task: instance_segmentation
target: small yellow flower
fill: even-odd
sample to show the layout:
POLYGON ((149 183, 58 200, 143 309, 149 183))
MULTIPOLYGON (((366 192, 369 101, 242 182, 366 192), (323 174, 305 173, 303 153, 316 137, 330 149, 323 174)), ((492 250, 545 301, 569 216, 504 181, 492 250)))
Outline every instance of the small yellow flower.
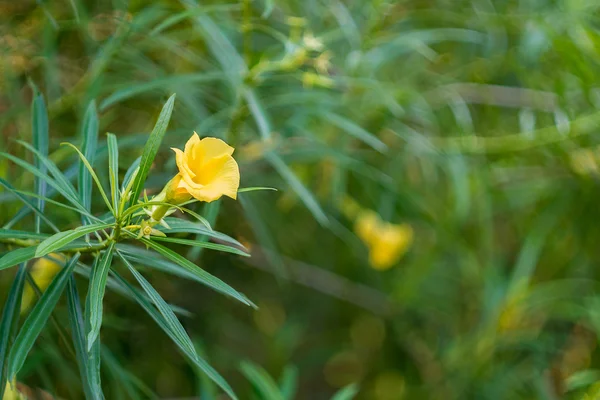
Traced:
MULTIPOLYGON (((50 253, 47 257, 38 259, 33 265, 30 271, 31 277, 38 288, 43 292, 48 288, 55 276, 59 273, 63 266, 58 262, 54 261, 53 259, 60 261, 66 261, 66 257, 64 255, 57 253, 50 253)), ((35 302, 37 298, 34 288, 27 282, 26 282, 23 293, 21 305, 21 313, 26 313, 35 302)))
POLYGON ((357 217, 354 228, 357 235, 365 244, 369 251, 369 262, 374 269, 381 270, 386 270, 392 267, 406 252, 412 243, 413 237, 413 230, 411 226, 407 224, 392 224, 381 220, 375 212, 368 210, 360 212, 357 217))
POLYGON ((304 47, 305 47, 309 50, 316 51, 320 51, 324 48, 324 44, 323 43, 320 39, 316 37, 310 32, 305 34, 303 37, 303 41, 304 47))
POLYGON ((16 381, 11 382, 13 383, 8 382, 7 381, 6 386, 2 400, 19 400, 23 399, 23 397, 17 389, 16 381))
MULTIPOLYGON (((176 154, 176 160, 179 171, 179 175, 175 177, 171 186, 172 196, 184 197, 186 192, 198 200, 207 202, 211 202, 218 199, 224 195, 236 200, 240 177, 238 165, 232 156, 235 149, 219 139, 210 137, 201 139, 195 132, 186 144, 184 151, 173 148, 176 154)), ((169 200, 169 192, 166 199, 169 200)))

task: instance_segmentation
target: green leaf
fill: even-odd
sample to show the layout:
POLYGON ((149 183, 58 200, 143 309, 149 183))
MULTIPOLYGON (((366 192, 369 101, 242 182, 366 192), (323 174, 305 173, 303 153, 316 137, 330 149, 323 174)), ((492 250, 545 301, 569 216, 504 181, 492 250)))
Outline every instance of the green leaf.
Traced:
POLYGON ((4 238, 34 240, 42 240, 48 237, 48 234, 35 233, 17 230, 4 229, 0 229, 0 238, 4 238))
POLYGON ((199 73, 174 76, 170 76, 163 78, 155 79, 149 82, 138 83, 134 84, 129 84, 123 89, 117 90, 105 99, 100 106, 102 111, 112 105, 144 93, 161 89, 166 90, 170 87, 179 86, 190 85, 221 80, 224 78, 224 74, 219 72, 212 72, 210 73, 199 73))
POLYGON ((100 386, 91 386, 92 379, 89 376, 89 372, 92 367, 90 361, 89 355, 85 345, 85 326, 79 297, 74 276, 71 276, 68 283, 67 290, 68 313, 72 336, 82 383, 86 398, 95 400, 103 398, 102 390, 100 386))
POLYGON ((357 125, 352 121, 341 116, 330 112, 326 112, 322 114, 327 121, 332 123, 350 135, 363 142, 379 152, 384 153, 388 150, 388 146, 375 136, 361 127, 357 125))
POLYGON ((99 223, 81 226, 74 229, 57 233, 40 243, 37 248, 36 257, 41 257, 52 252, 60 249, 66 246, 75 240, 85 235, 93 232, 111 227, 113 224, 99 223))
POLYGON ((124 191, 126 187, 130 184, 131 179, 133 178, 134 174, 139 167, 141 161, 141 157, 138 157, 131 165, 126 172, 125 176, 124 177, 121 189, 124 191))
POLYGON ((280 379, 280 385, 279 383, 280 390, 285 400, 291 400, 295 399, 298 385, 298 368, 293 365, 286 366, 280 379))
MULTIPOLYGON (((84 157, 88 160, 89 164, 93 167, 96 151, 98 138, 99 124, 95 101, 91 101, 87 108, 85 115, 81 133, 82 139, 82 148, 84 157)), ((92 178, 82 159, 79 165, 78 185, 79 195, 85 208, 89 210, 91 206, 92 186, 92 178)))
POLYGON ((357 384, 351 384, 341 389, 337 392, 334 395, 331 399, 332 400, 352 400, 358 393, 359 389, 357 384))
POLYGON ((289 185, 300 198, 301 200, 313 215, 318 222, 323 226, 327 226, 329 223, 327 216, 314 196, 303 184, 289 167, 284 162, 278 155, 272 152, 268 152, 265 156, 265 158, 274 168, 279 174, 289 185))
POLYGON ((65 145, 70 147, 77 152, 82 162, 94 181, 103 199, 109 210, 114 213, 114 210, 98 177, 93 168, 91 164, 79 149, 73 145, 69 143, 62 143, 65 145))
MULTIPOLYGON (((58 231, 58 228, 46 217, 42 211, 41 211, 23 195, 17 192, 15 188, 9 183, 5 179, 0 178, 0 185, 6 189, 12 192, 20 201, 24 203, 25 206, 29 208, 37 215, 39 215, 42 220, 50 227, 55 231, 58 231)), ((4 226, 7 227, 11 225, 9 224, 4 226)))
POLYGON ((247 257, 251 255, 237 248, 219 244, 196 240, 185 239, 166 237, 154 236, 151 240, 161 241, 180 244, 190 246, 192 246, 209 249, 225 252, 247 257))
POLYGON ((278 191, 278 189, 270 187, 248 187, 246 188, 240 188, 238 191, 238 193, 242 193, 256 191, 278 191))
POLYGON ((177 253, 151 240, 141 238, 140 241, 155 250, 163 256, 179 265, 198 278, 199 281, 212 289, 227 295, 247 305, 254 306, 245 296, 234 289, 221 280, 212 275, 177 253))
POLYGON ((87 327, 87 343, 88 351, 90 351, 96 340, 99 336, 100 330, 102 324, 103 310, 103 299, 105 292, 107 279, 113 256, 115 242, 111 242, 109 246, 98 263, 93 269, 86 301, 86 318, 89 322, 89 327, 87 327))
MULTIPOLYGON (((46 157, 48 153, 49 142, 48 135, 49 126, 48 121, 48 117, 45 103, 42 95, 36 92, 32 105, 32 132, 33 146, 42 156, 46 157)), ((47 185, 45 181, 39 178, 35 178, 35 192, 41 196, 45 196, 47 185)), ((46 173, 46 169, 41 158, 39 157, 35 159, 34 163, 38 169, 39 168, 42 173, 46 173)), ((35 219, 35 228, 36 232, 40 232, 41 224, 41 218, 37 213, 35 219)), ((44 201, 41 197, 37 203, 38 209, 43 212, 44 208, 44 201)))
MULTIPOLYGON (((145 310, 159 325, 168 335, 183 353, 229 395, 233 399, 238 399, 229 385, 216 370, 209 365, 206 361, 199 357, 194 347, 192 342, 179 321, 169 308, 168 305, 144 277, 136 271, 126 258, 121 256, 124 262, 146 292, 156 307, 156 309, 143 297, 132 290, 132 295, 135 295, 138 302, 145 310)), ((113 272, 117 279, 124 285, 131 288, 130 284, 117 274, 113 272)))
POLYGON ((9 252, 4 255, 0 260, 0 270, 6 269, 14 266, 20 263, 28 261, 35 257, 36 250, 37 246, 30 246, 16 249, 9 252))
POLYGON ((238 241, 222 233, 212 230, 207 229, 203 224, 188 221, 177 218, 168 217, 163 220, 171 227, 168 229, 161 226, 156 226, 156 228, 167 234, 176 233, 192 233, 205 235, 220 241, 233 244, 245 250, 245 247, 238 241))
MULTIPOLYGON (((89 379, 90 386, 93 388, 101 388, 101 376, 100 372, 101 366, 101 350, 100 335, 98 334, 92 342, 85 343, 85 333, 84 335, 84 349, 87 350, 88 360, 86 372, 89 379)), ((95 257, 91 273, 88 294, 86 298, 84 320, 84 332, 92 332, 92 317, 91 310, 94 308, 92 303, 95 299, 90 294, 93 279, 98 272, 99 267, 107 253, 106 252, 102 258, 99 255, 95 257)), ((102 306, 102 299, 100 299, 100 306, 102 306)), ((102 318, 102 312, 100 312, 100 318, 102 318)))
POLYGON ((27 270, 25 264, 22 264, 13 281, 5 304, 0 322, 0 399, 3 399, 7 380, 7 372, 6 368, 10 342, 18 326, 18 321, 20 313, 22 294, 27 270))
POLYGON ((118 171, 119 167, 118 158, 119 156, 117 139, 115 135, 107 132, 107 141, 109 160, 109 174, 111 194, 112 201, 113 207, 116 211, 118 209, 119 201, 118 171))
POLYGON ((130 204, 136 204, 139 197, 142 192, 145 182, 152 164, 161 144, 171 117, 175 99, 175 93, 168 100, 162 109, 157 122, 147 141, 143 151, 139 170, 135 178, 132 188, 132 195, 130 200, 130 204))
POLYGON ((259 393, 261 398, 265 400, 284 400, 284 399, 277 385, 273 379, 263 368, 248 361, 242 361, 240 368, 242 373, 252 384, 256 388, 259 393))
POLYGON ((248 89, 244 91, 244 97, 247 103, 252 116, 253 116, 258 127, 259 132, 263 140, 267 140, 271 138, 271 130, 270 123, 268 117, 259 101, 256 96, 254 91, 248 89))
POLYGON ((64 191, 57 182, 52 179, 46 174, 42 173, 39 169, 28 163, 18 158, 6 153, 0 152, 0 156, 7 158, 25 169, 30 172, 35 176, 43 180, 59 192, 76 207, 82 207, 78 199, 71 197, 68 192, 64 191))
POLYGON ((80 254, 73 256, 66 266, 58 273, 26 319, 10 351, 8 363, 8 379, 12 380, 20 370, 26 358, 34 343, 44 327, 70 278, 80 254))
MULTIPOLYGON (((69 180, 56 165, 54 162, 34 148, 28 143, 17 139, 17 143, 18 143, 34 154, 40 160, 43 165, 54 177, 57 187, 60 188, 60 193, 68 193, 68 198, 76 200, 78 199, 77 192, 69 180)), ((83 204, 79 203, 81 205, 80 209, 84 209, 83 204)))

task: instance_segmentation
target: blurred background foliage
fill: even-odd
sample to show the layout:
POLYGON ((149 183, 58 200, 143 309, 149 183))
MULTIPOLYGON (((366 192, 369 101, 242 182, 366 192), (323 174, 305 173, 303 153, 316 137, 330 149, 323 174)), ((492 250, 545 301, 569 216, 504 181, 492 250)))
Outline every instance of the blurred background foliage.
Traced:
MULTIPOLYGON (((178 96, 165 144, 150 175, 149 194, 160 190, 176 169, 169 146, 182 147, 192 131, 222 138, 235 147, 243 186, 273 186, 280 191, 243 193, 237 202, 225 199, 197 209, 219 229, 245 243, 254 255, 250 259, 195 250, 185 256, 247 294, 260 308, 254 312, 193 283, 153 273, 152 282, 167 300, 190 311, 183 324, 206 355, 243 398, 326 399, 343 386, 357 382, 359 399, 521 399, 596 398, 600 373, 597 339, 600 329, 598 272, 600 147, 599 141, 600 4, 590 0, 243 0, 234 2, 180 0, 46 1, 0 1, 0 149, 26 157, 15 139, 30 140, 31 80, 44 92, 50 115, 51 158, 65 169, 77 169, 74 155, 58 145, 65 140, 79 144, 82 116, 89 101, 96 100, 100 113, 100 131, 118 134, 122 166, 137 159, 162 105, 171 92, 178 96), (258 364, 283 387, 281 396, 254 387, 258 364)), ((216 398, 211 385, 188 365, 164 334, 132 303, 112 292, 107 296, 103 331, 105 387, 108 398, 216 398)), ((50 326, 37 344, 20 377, 22 384, 67 398, 81 397, 76 365, 56 339, 57 333, 50 326)), ((5 159, 0 159, 0 176, 29 191, 34 179, 5 159)), ((10 194, 0 191, 0 225, 8 221, 21 205, 10 194)), ((76 227, 76 217, 48 203, 47 210, 65 228, 76 227)), ((95 164, 100 174, 106 169, 106 145, 99 148, 95 164)), ((15 271, 0 272, 2 300, 15 271)))

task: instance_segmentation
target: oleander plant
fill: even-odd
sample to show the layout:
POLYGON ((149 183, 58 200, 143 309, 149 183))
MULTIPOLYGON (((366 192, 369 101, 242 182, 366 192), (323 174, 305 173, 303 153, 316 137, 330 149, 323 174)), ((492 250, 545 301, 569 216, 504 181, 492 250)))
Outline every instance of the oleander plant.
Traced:
POLYGON ((600 395, 600 251, 600 184, 600 1, 586 0, 21 0, 0 2, 0 392, 1 399, 247 399, 251 400, 556 399, 597 399, 600 395))
POLYGON ((0 325, 1 399, 5 391, 16 392, 16 378, 36 340, 46 325, 52 320, 70 352, 76 356, 85 397, 91 399, 103 398, 100 373, 102 350, 100 335, 103 318, 103 301, 107 288, 138 303, 173 341, 182 354, 232 398, 237 398, 228 383, 198 353, 176 314, 182 311, 167 303, 135 266, 142 265, 201 283, 248 306, 256 307, 246 296, 166 246, 171 243, 249 256, 244 246, 234 239, 213 229, 208 221, 185 206, 196 201, 212 202, 224 195, 236 200, 239 191, 240 175, 238 165, 232 155, 235 150, 220 139, 208 137, 200 139, 195 132, 183 150, 175 149, 179 171, 160 192, 150 198, 144 190, 144 185, 167 128, 174 105, 175 95, 171 96, 163 108, 143 150, 143 155, 131 164, 121 182, 119 175, 119 149, 116 135, 106 134, 108 164, 104 166, 109 178, 109 188, 104 188, 92 166, 99 140, 97 115, 94 102, 89 105, 83 125, 82 150, 69 143, 63 143, 81 158, 77 171, 77 189, 48 156, 48 119, 43 96, 36 92, 32 108, 33 144, 18 142, 35 156, 32 164, 2 151, 1 155, 35 176, 35 192, 19 190, 4 179, 0 179, 2 186, 22 202, 23 206, 0 230, 0 242, 6 250, 0 260, 0 270, 14 267, 18 269, 5 304, 0 325), (72 229, 61 230, 45 210, 54 206, 68 210, 81 225, 72 229), (52 319, 54 310, 63 294, 67 300, 69 325, 52 319), (91 197, 95 195, 102 197, 106 211, 99 214, 90 212, 91 197), (77 277, 90 281, 83 305, 78 292, 77 277), (35 229, 30 231, 15 229, 29 214, 33 215, 35 229), (139 286, 134 286, 123 276, 127 273, 131 275, 139 286), (191 220, 169 216, 176 213, 190 216, 191 220), (51 191, 60 194, 54 200, 46 197, 51 191), (30 270, 26 264, 33 259, 37 260, 30 270), (120 271, 113 265, 116 258, 122 267, 120 271), (203 238, 213 238, 219 243, 212 243, 203 238), (194 239, 184 238, 191 234, 197 235, 194 239))

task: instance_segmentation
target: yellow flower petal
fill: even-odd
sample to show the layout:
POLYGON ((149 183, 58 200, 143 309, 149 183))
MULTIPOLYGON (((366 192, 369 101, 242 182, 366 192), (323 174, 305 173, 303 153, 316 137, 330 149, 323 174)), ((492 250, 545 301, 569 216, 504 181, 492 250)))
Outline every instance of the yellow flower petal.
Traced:
POLYGON ((238 163, 231 157, 235 149, 220 139, 211 137, 200 139, 195 132, 186 144, 184 152, 175 148, 177 166, 180 174, 173 179, 171 185, 177 190, 169 190, 169 200, 176 200, 175 197, 183 199, 186 193, 201 201, 211 202, 224 195, 236 199, 240 178, 238 163))
POLYGON ((407 224, 396 225, 381 220, 379 216, 374 212, 369 210, 363 210, 358 214, 354 228, 357 235, 365 244, 369 251, 369 263, 374 269, 381 270, 386 270, 390 268, 399 261, 406 252, 412 243, 413 237, 413 231, 411 226, 407 224))

